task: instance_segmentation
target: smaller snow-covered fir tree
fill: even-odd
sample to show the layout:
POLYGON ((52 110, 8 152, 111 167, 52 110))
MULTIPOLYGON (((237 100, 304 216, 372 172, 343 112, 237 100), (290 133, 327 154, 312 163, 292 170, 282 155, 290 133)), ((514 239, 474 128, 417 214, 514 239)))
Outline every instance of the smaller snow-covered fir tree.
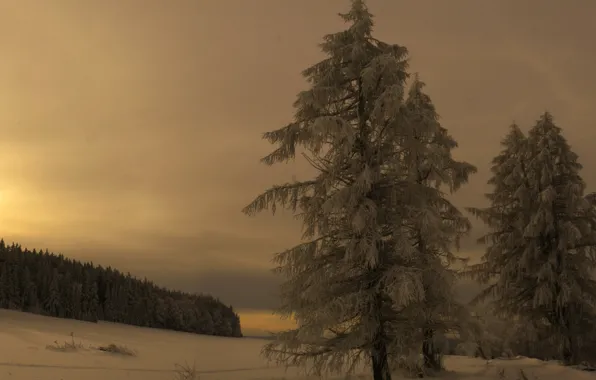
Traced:
POLYGON ((471 226, 468 220, 445 196, 441 190, 456 191, 476 169, 466 162, 458 162, 452 158, 451 151, 457 147, 457 143, 440 124, 435 108, 429 96, 423 90, 424 84, 416 74, 410 88, 404 110, 410 129, 401 145, 406 147, 403 171, 410 173, 410 178, 419 188, 414 192, 420 196, 411 200, 408 206, 412 214, 409 226, 412 245, 416 251, 417 265, 421 270, 424 293, 424 301, 411 307, 415 314, 410 318, 419 322, 419 340, 422 344, 423 365, 425 369, 441 370, 441 348, 438 343, 445 334, 456 332, 461 326, 466 310, 454 300, 453 286, 458 274, 450 267, 456 260, 464 260, 454 254, 453 250, 458 248, 460 238, 469 232, 471 226))
POLYGON ((518 315, 549 331, 558 346, 561 357, 568 364, 580 361, 581 328, 589 328, 596 303, 596 286, 591 273, 596 266, 595 253, 596 219, 593 206, 584 194, 585 185, 579 174, 581 165, 549 113, 545 113, 530 131, 527 139, 515 125, 503 143, 505 150, 493 160, 491 183, 494 191, 487 196, 492 204, 486 209, 469 209, 485 221, 492 231, 481 240, 489 245, 482 263, 470 269, 470 273, 485 282, 494 281, 481 296, 491 295, 500 310, 511 315, 518 315))
MULTIPOLYGON (((466 272, 474 278, 485 284, 491 282, 503 271, 509 273, 516 273, 519 263, 515 260, 520 257, 524 247, 518 243, 524 241, 523 235, 525 227, 528 223, 531 193, 527 179, 527 160, 526 137, 517 125, 512 124, 509 132, 501 143, 503 149, 492 161, 491 170, 492 176, 487 183, 493 187, 492 193, 486 194, 486 198, 490 201, 490 206, 486 208, 467 208, 473 215, 479 218, 490 228, 490 232, 477 241, 488 246, 480 264, 469 267, 466 272)), ((498 285, 493 283, 484 290, 472 303, 483 301, 493 295, 498 285)), ((501 297, 493 300, 497 305, 496 310, 507 310, 509 305, 497 303, 509 301, 505 298, 501 297)), ((501 277, 501 287, 504 286, 505 277, 501 277)))

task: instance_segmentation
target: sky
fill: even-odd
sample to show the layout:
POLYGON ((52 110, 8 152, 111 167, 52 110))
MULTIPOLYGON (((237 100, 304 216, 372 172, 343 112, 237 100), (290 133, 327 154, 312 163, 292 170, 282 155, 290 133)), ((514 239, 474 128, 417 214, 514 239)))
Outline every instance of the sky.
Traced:
MULTIPOLYGON (((300 227, 288 214, 247 217, 240 210, 266 187, 311 173, 303 160, 269 168, 258 161, 274 147, 260 139, 263 132, 279 128, 291 121, 296 94, 307 87, 299 72, 324 57, 318 47, 323 35, 345 28, 337 13, 349 9, 349 0, 124 0, 1 0, 0 9, 0 234, 29 248, 47 248, 73 258, 113 267, 176 289, 211 293, 239 311, 244 329, 274 330, 286 326, 270 313, 278 304, 276 292, 280 279, 270 273, 272 254, 299 242, 300 227)), ((458 206, 483 206, 490 159, 499 152, 499 142, 514 120, 526 131, 545 110, 550 111, 584 166, 583 177, 592 191, 596 190, 596 131, 592 108, 596 101, 595 1, 589 0, 502 0, 498 1, 370 0, 367 5, 375 16, 375 36, 383 41, 405 45, 410 51, 410 69, 424 80, 445 126, 461 145, 454 155, 476 165, 480 170, 453 199, 458 206)), ((475 221, 476 228, 461 249, 464 256, 479 257, 484 249, 473 242, 484 229, 475 221)))

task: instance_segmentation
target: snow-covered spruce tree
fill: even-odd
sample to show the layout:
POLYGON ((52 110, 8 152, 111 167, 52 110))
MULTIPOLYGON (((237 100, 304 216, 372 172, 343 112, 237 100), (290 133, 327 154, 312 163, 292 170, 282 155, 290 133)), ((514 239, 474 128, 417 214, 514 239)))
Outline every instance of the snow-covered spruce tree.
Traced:
POLYGON ((411 212, 408 225, 410 240, 415 251, 416 267, 421 269, 421 275, 424 297, 420 302, 411 304, 412 319, 420 322, 419 330, 425 369, 441 370, 441 347, 437 347, 437 341, 446 334, 459 330, 467 310, 455 301, 453 286, 458 274, 450 267, 454 262, 463 259, 455 255, 452 250, 459 248, 459 239, 471 229, 470 221, 445 197, 441 190, 445 188, 452 192, 458 189, 476 169, 472 165, 453 160, 451 150, 457 147, 457 143, 439 123, 439 118, 430 97, 423 92, 424 83, 416 75, 408 93, 404 111, 409 127, 400 145, 407 148, 404 155, 402 172, 410 174, 409 179, 417 185, 416 197, 409 199, 405 205, 411 212))
MULTIPOLYGON (((503 150, 492 160, 491 167, 492 176, 487 183, 493 187, 492 192, 485 195, 491 205, 487 208, 467 208, 468 212, 481 219, 490 229, 489 233, 479 238, 478 242, 488 246, 480 264, 469 266, 465 273, 483 284, 490 284, 474 299, 472 303, 482 302, 492 297, 498 286, 504 287, 505 277, 500 277, 503 284, 499 285, 494 282, 501 271, 514 274, 518 272, 519 262, 516 261, 524 248, 520 244, 524 239, 524 230, 529 221, 530 216, 529 212, 531 197, 530 189, 526 177, 527 156, 526 137, 517 125, 512 124, 508 133, 501 143, 503 150)), ((494 301, 494 310, 503 311, 507 310, 509 299, 502 297, 497 297, 494 301)))
POLYGON ((547 329, 558 345, 561 358, 566 364, 575 364, 580 360, 581 328, 593 329, 590 322, 594 317, 594 307, 596 303, 596 284, 591 275, 596 266, 595 249, 596 219, 593 206, 584 194, 585 185, 579 174, 581 165, 549 113, 545 113, 530 131, 526 139, 515 126, 504 142, 505 149, 493 162, 493 176, 490 181, 494 188, 488 197, 492 204, 486 209, 469 209, 483 219, 493 231, 482 239, 489 245, 481 264, 471 268, 471 273, 481 280, 494 282, 481 296, 491 295, 499 309, 510 315, 533 321, 536 327, 547 329))
POLYGON ((322 48, 328 57, 303 72, 311 87, 297 96, 295 122, 283 128, 265 134, 265 138, 279 147, 263 159, 267 165, 294 159, 298 148, 318 173, 314 179, 271 187, 243 210, 249 214, 282 206, 289 208, 304 222, 303 243, 276 255, 277 270, 288 279, 282 286, 282 306, 278 313, 297 320, 298 328, 277 334, 277 340, 266 346, 263 352, 268 359, 291 365, 311 366, 315 372, 351 370, 364 358, 370 360, 375 380, 391 379, 390 365, 414 348, 420 353, 422 323, 412 318, 424 302, 424 259, 415 243, 415 230, 426 240, 424 247, 431 252, 438 251, 448 230, 457 229, 455 220, 450 220, 453 210, 441 197, 441 190, 431 184, 445 184, 454 189, 466 180, 472 166, 453 161, 448 153, 454 143, 426 109, 408 108, 404 99, 407 49, 379 41, 372 37, 372 17, 362 0, 353 0, 351 10, 341 16, 351 24, 348 30, 325 36, 322 48), (411 165, 419 165, 424 157, 425 165, 418 174, 411 165), (415 228, 417 218, 423 218, 422 228, 415 228), (422 141, 414 137, 415 130, 425 137, 422 141), (417 180, 422 172, 425 177, 423 181, 417 180))

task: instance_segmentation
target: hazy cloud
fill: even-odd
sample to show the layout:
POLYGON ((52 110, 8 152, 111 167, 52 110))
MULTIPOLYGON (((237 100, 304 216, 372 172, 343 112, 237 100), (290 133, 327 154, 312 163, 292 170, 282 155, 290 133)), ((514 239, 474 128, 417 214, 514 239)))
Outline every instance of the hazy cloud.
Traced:
MULTIPOLYGON (((348 7, 348 0, 259 1, 223 0, 208 2, 185 0, 168 3, 158 0, 105 0, 40 2, 35 0, 15 0, 0 3, 0 45, 4 51, 0 63, 0 173, 0 220, 5 236, 18 239, 23 245, 47 247, 72 257, 118 267, 183 289, 212 292, 236 307, 260 309, 274 306, 276 280, 269 272, 271 255, 298 241, 300 226, 287 214, 249 218, 239 212, 253 197, 271 184, 305 176, 310 170, 302 161, 268 168, 257 161, 272 148, 260 139, 261 133, 282 126, 291 119, 295 94, 306 86, 299 72, 322 57, 317 45, 323 35, 343 27, 336 14, 348 7)), ((411 70, 419 72, 447 128, 460 144, 456 155, 477 165, 480 172, 452 199, 460 206, 483 206, 490 163, 509 124, 516 120, 525 131, 546 108, 551 111, 586 168, 582 173, 592 191, 596 183, 592 108, 596 101, 596 49, 590 49, 595 31, 596 2, 547 0, 483 2, 462 0, 452 2, 370 0, 378 38, 408 46, 411 53, 411 70)), ((479 257, 483 249, 473 242, 485 228, 474 220, 475 230, 462 244, 462 254, 479 257)))
POLYGON ((212 272, 193 274, 183 274, 172 277, 155 272, 154 277, 165 284, 189 291, 195 291, 199 290, 205 293, 215 295, 225 303, 233 305, 235 309, 266 310, 276 309, 279 305, 278 289, 282 279, 265 270, 243 271, 237 270, 233 271, 216 270, 212 272))

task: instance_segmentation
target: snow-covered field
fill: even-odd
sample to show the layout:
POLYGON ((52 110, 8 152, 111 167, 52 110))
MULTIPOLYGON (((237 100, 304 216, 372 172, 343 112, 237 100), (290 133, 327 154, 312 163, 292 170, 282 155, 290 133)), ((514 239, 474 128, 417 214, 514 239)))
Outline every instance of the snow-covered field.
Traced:
MULTIPOLYGON (((176 380, 175 363, 195 365, 200 379, 235 380, 272 380, 305 378, 297 371, 269 366, 258 354, 265 340, 250 338, 239 339, 210 337, 107 323, 96 324, 52 318, 11 311, 0 310, 0 380, 158 380, 176 380), (138 353, 134 358, 100 351, 93 348, 112 344, 127 346, 138 353), (56 343, 72 342, 71 332, 76 344, 83 346, 72 352, 56 351, 46 348, 56 343)), ((503 361, 496 360, 488 364, 481 360, 462 357, 448 357, 445 364, 452 373, 445 374, 445 378, 475 380, 497 378, 497 368, 502 367, 512 374, 523 368, 531 379, 535 376, 542 380, 571 380, 596 379, 596 375, 530 359, 503 361)))

